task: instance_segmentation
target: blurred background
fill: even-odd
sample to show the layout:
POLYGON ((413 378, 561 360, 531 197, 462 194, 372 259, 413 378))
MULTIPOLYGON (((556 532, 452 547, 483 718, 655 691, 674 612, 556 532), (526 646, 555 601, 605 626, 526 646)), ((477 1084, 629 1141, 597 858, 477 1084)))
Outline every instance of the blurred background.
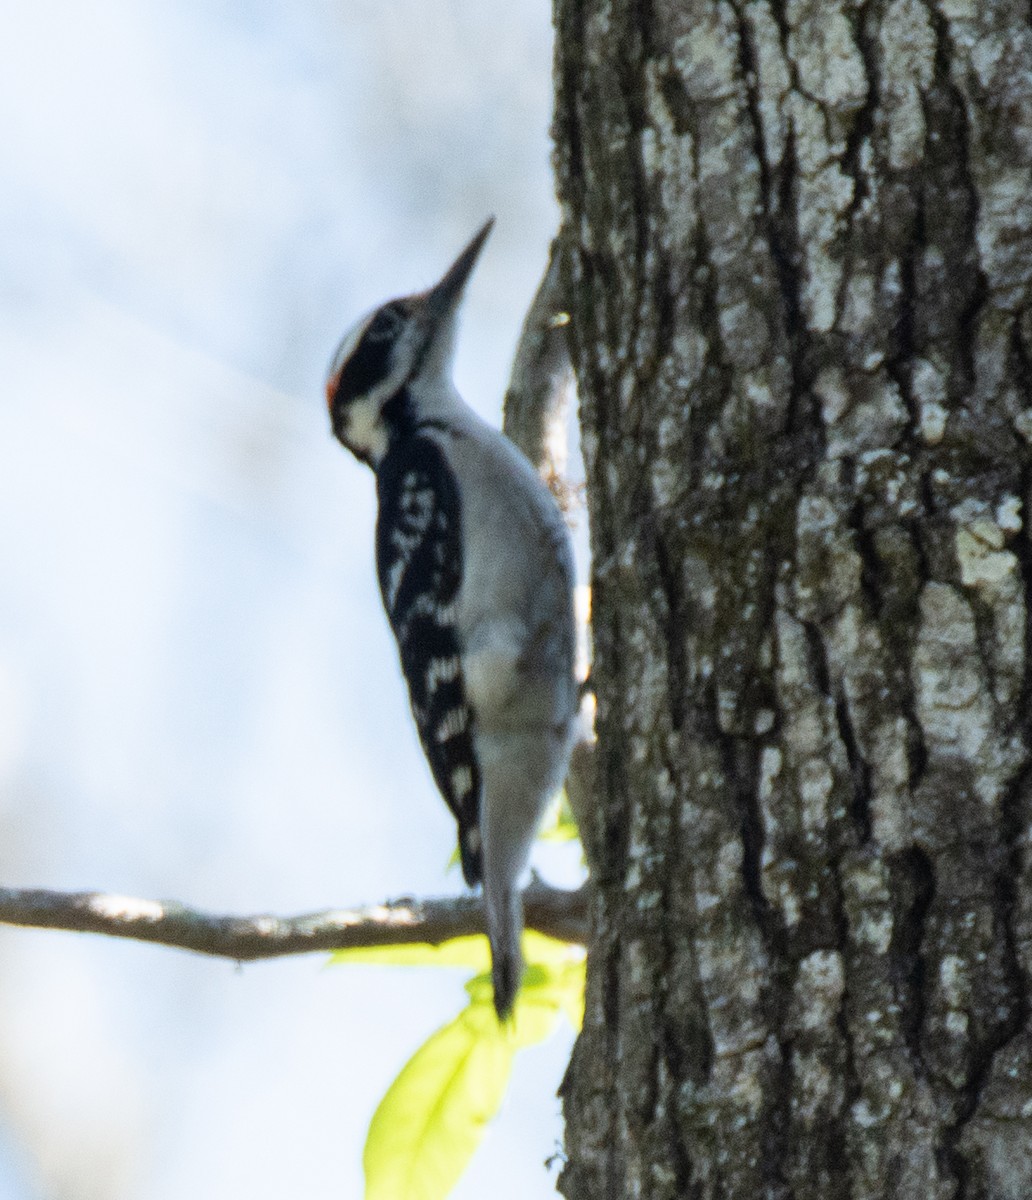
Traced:
MULTIPOLYGON (((374 478, 329 438, 322 393, 324 371, 342 331, 369 306, 433 282, 490 212, 499 220, 469 288, 456 374, 461 391, 496 422, 513 347, 557 221, 549 168, 551 34, 548 6, 499 0, 91 0, 0 0, 0 872, 3 885, 115 891, 224 911, 295 913, 400 895, 460 891, 460 875, 446 871, 455 831, 420 755, 373 571, 374 478)), ((372 1110, 409 1054, 464 1003, 461 974, 328 967, 316 956, 239 968, 171 950, 61 933, 0 928, 0 1200, 155 1200, 361 1196, 361 1148, 372 1110)), ((562 1136, 555 1095, 573 1039, 569 1031, 520 1057, 506 1106, 455 1196, 552 1196, 555 1171, 544 1166, 562 1136)))

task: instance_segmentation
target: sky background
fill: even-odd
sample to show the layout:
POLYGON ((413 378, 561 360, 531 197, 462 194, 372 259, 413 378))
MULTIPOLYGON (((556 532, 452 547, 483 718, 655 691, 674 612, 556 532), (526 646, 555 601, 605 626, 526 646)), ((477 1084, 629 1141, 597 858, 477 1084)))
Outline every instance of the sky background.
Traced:
MULTIPOLYGON (((373 304, 433 283, 489 213, 498 221, 469 287, 456 371, 460 391, 496 422, 513 346, 557 221, 549 164, 551 35, 548 6, 499 0, 91 0, 0 0, 0 848, 3 885, 108 890, 227 911, 293 913, 402 895, 460 891, 460 875, 446 872, 455 832, 421 757, 373 573, 374 479, 329 438, 321 388, 326 367, 342 331, 373 304)), ((462 974, 329 968, 316 956, 239 968, 165 949, 48 932, 0 929, 0 1200, 155 1200, 361 1196, 361 1146, 375 1105, 408 1055, 463 1004, 462 974)), ((550 1197, 555 1176, 542 1165, 562 1137, 555 1094, 573 1039, 567 1032, 522 1056, 503 1112, 454 1196, 550 1197)))

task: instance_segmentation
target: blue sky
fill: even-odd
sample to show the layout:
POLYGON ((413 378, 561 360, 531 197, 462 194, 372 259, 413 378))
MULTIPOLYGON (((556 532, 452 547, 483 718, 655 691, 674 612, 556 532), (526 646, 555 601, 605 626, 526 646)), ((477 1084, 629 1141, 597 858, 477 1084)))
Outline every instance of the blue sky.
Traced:
MULTIPOLYGON (((458 874, 445 875, 454 832, 420 755, 372 572, 373 479, 329 439, 320 385, 342 330, 371 304, 431 283, 490 212, 499 220, 470 286, 456 372, 462 391, 496 421, 512 348, 557 220, 549 168, 551 33, 547 6, 426 0, 190 2, 39 0, 5 6, 0 62, 0 656, 0 880, 9 885, 102 889, 183 900, 222 911, 302 911, 402 894, 459 890, 458 874)), ((237 968, 168 951, 41 932, 0 930, 0 1200, 155 1200, 359 1196, 361 1142, 374 1105, 407 1055, 463 1001, 460 977, 325 968, 317 958, 237 968)), ((553 1195, 544 1161, 560 1137, 555 1095, 572 1039, 566 1035, 520 1062, 511 1098, 456 1197, 553 1195)))

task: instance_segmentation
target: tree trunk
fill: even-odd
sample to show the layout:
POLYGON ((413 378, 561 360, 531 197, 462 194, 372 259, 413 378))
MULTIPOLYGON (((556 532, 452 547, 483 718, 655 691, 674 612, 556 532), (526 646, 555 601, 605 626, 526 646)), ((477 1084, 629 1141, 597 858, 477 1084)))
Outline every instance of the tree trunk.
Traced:
POLYGON ((572 1200, 643 1197, 1027 1200, 1032 1194, 1032 908, 1029 621, 1032 556, 1025 522, 1032 463, 1032 17, 1027 0, 556 0, 557 160, 593 539, 593 612, 599 744, 595 804, 584 831, 594 881, 586 1018, 564 1088, 568 1156, 559 1187, 572 1200))

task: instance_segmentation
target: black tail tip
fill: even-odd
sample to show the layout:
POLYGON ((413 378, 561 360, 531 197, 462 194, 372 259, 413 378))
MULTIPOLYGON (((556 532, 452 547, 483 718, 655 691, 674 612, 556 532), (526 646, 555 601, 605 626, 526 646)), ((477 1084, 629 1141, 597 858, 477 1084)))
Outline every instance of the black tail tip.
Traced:
POLYGON ((492 971, 494 1007, 500 1023, 504 1023, 511 1019, 514 1005, 520 986, 522 973, 522 962, 507 957, 495 960, 492 971))

